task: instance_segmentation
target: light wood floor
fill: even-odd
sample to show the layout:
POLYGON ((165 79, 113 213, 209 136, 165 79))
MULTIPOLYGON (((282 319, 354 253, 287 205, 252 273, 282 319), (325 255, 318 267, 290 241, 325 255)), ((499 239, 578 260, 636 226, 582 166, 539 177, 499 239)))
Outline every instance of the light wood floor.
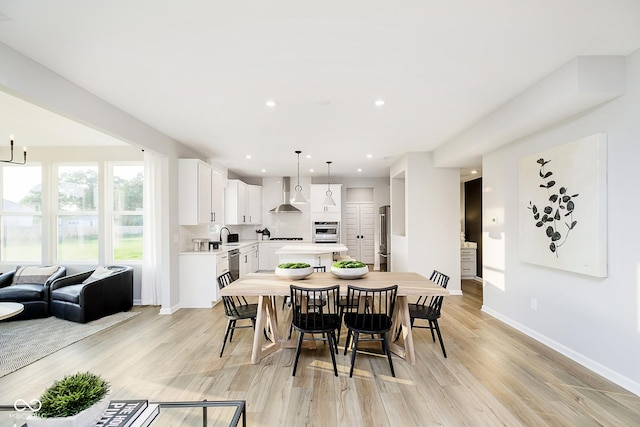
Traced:
MULTIPOLYGON (((359 353, 353 378, 348 377, 350 355, 338 354, 339 378, 333 376, 331 361, 326 345, 320 344, 318 350, 303 350, 295 379, 291 375, 294 350, 281 350, 256 365, 250 365, 251 329, 239 330, 222 358, 218 357, 226 323, 221 305, 208 309, 183 309, 170 316, 160 316, 156 307, 133 307, 142 314, 122 324, 92 336, 0 379, 0 403, 11 404, 18 398, 28 400, 36 397, 57 378, 69 373, 89 370, 102 374, 112 384, 112 399, 146 398, 153 401, 242 399, 248 402, 248 426, 404 426, 546 426, 637 426, 640 419, 640 397, 628 392, 480 311, 482 286, 472 281, 463 281, 463 296, 447 296, 443 307, 444 313, 440 323, 448 354, 445 360, 438 343, 433 343, 428 330, 420 329, 414 331, 417 356, 416 367, 394 356, 395 378, 391 377, 387 360, 379 355, 359 353)), ((184 415, 166 415, 154 425, 188 425, 184 415)), ((224 425, 217 417, 229 416, 214 414, 208 425, 224 425)))

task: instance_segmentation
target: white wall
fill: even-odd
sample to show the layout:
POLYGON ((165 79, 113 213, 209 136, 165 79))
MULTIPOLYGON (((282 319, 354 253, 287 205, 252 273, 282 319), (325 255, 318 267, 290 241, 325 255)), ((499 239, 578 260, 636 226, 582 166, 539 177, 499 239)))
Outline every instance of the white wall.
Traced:
POLYGON ((637 218, 639 207, 637 164, 640 154, 640 51, 636 51, 626 61, 627 90, 625 95, 604 105, 489 153, 483 159, 484 210, 483 217, 484 251, 484 310, 510 324, 635 393, 640 394, 640 246, 640 229, 637 218), (608 143, 608 278, 600 279, 524 263, 519 260, 518 211, 518 159, 599 132, 607 133, 608 143), (537 310, 532 309, 532 299, 537 300, 537 310))
MULTIPOLYGON (((391 167, 391 176, 393 177, 404 172, 405 182, 405 220, 406 232, 404 236, 393 235, 394 231, 392 225, 392 270, 397 271, 415 271, 429 278, 434 269, 442 272, 450 277, 448 288, 452 293, 460 293, 460 175, 459 168, 437 168, 433 166, 431 153, 407 153, 391 167)), ((391 193, 391 216, 397 215, 399 207, 394 205, 395 196, 391 193)))

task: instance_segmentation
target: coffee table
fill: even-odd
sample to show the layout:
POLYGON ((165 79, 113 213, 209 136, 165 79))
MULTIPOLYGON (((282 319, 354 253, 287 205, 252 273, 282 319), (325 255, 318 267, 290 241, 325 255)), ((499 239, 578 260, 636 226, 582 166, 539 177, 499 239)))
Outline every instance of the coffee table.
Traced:
POLYGON ((20 313, 24 310, 24 305, 20 303, 12 302, 0 302, 0 320, 8 318, 16 315, 20 313))

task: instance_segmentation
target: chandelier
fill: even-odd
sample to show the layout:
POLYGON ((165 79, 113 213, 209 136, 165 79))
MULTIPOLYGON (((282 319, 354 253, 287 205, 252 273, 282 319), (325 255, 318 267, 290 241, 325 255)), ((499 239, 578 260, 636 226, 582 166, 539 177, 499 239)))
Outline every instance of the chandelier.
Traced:
POLYGON ((11 135, 10 138, 10 159, 6 160, 0 160, 0 162, 15 164, 19 164, 21 165, 26 164, 27 152, 27 150, 25 146, 23 149, 23 160, 22 162, 16 161, 14 161, 14 144, 13 135, 11 135))

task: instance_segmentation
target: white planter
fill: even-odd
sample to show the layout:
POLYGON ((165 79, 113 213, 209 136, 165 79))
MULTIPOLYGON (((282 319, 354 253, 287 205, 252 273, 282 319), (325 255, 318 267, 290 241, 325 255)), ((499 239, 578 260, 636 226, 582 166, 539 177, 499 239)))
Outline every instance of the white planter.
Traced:
POLYGON ((313 267, 312 266, 304 268, 294 268, 288 269, 280 268, 276 268, 275 273, 279 276, 287 279, 294 280, 298 280, 303 279, 313 273, 313 267))
POLYGON ((34 416, 27 418, 27 427, 83 427, 92 426, 99 421, 109 405, 109 399, 105 398, 92 406, 71 417, 47 418, 42 418, 34 416))
POLYGON ((368 266, 364 265, 366 266, 359 268, 337 268, 332 266, 330 272, 339 278, 344 279, 358 279, 366 275, 369 271, 368 266))

